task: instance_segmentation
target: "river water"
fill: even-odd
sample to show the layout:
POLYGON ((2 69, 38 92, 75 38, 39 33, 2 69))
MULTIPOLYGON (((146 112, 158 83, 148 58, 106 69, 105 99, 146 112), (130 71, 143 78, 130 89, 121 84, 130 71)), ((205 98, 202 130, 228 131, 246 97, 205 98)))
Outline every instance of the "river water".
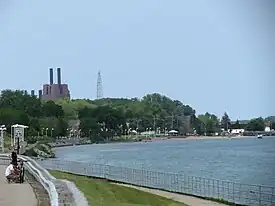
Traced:
POLYGON ((68 147, 56 148, 56 152, 57 158, 63 160, 117 166, 167 172, 182 173, 192 176, 198 176, 208 178, 212 178, 250 184, 257 184, 275 186, 275 137, 265 137, 262 139, 252 138, 232 139, 216 139, 194 140, 169 140, 149 142, 99 144, 68 147))

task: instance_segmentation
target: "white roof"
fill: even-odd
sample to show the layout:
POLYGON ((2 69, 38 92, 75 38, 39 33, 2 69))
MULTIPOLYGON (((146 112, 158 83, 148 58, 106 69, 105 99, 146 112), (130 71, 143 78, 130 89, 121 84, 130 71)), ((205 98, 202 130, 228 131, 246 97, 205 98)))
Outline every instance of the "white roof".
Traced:
POLYGON ((171 130, 167 133, 177 133, 179 132, 175 130, 171 130))
POLYGON ((10 127, 17 128, 19 127, 24 128, 28 128, 28 126, 16 124, 14 125, 13 125, 10 127))

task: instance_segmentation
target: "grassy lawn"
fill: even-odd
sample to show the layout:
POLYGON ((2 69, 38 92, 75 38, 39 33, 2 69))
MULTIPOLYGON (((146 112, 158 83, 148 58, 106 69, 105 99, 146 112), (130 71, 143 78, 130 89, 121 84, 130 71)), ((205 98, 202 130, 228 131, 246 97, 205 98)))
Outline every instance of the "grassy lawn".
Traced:
POLYGON ((50 173, 58 179, 66 179, 70 181, 75 183, 75 184, 84 194, 87 199, 91 205, 98 206, 184 206, 184 204, 180 203, 155 195, 145 192, 134 189, 112 184, 109 182, 103 180, 95 179, 83 176, 74 175, 57 171, 50 171, 50 173))

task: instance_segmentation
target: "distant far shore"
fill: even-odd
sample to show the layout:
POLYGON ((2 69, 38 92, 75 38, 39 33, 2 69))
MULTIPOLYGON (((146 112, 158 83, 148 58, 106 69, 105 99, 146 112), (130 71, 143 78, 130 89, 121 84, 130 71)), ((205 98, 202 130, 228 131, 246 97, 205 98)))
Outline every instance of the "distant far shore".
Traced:
MULTIPOLYGON (((141 140, 141 142, 151 142, 156 141, 175 140, 195 140, 214 139, 240 139, 257 138, 257 136, 214 136, 168 136, 164 137, 156 137, 148 139, 141 140)), ((73 143, 66 143, 65 141, 67 140, 63 140, 64 142, 62 143, 50 143, 50 145, 54 148, 63 147, 67 147, 83 145, 92 144, 98 144, 96 143, 92 143, 84 142, 77 140, 73 143)), ((115 141, 103 142, 99 142, 99 144, 118 143, 124 143, 129 142, 127 143, 135 142, 139 142, 135 140, 126 140, 124 141, 115 141)), ((274 136, 265 136, 262 138, 268 138, 273 137, 274 139, 274 136)))
MULTIPOLYGON (((169 137, 169 139, 180 140, 195 140, 212 139, 240 139, 253 138, 257 138, 257 136, 230 136, 232 137, 226 136, 180 136, 176 137, 176 136, 174 137, 169 137)), ((271 136, 265 136, 262 138, 269 138, 273 136, 271 136)))
POLYGON ((240 138, 251 138, 248 136, 235 136, 231 137, 225 136, 186 136, 184 137, 170 137, 169 139, 185 140, 195 140, 210 139, 224 139, 237 138, 235 139, 240 138))

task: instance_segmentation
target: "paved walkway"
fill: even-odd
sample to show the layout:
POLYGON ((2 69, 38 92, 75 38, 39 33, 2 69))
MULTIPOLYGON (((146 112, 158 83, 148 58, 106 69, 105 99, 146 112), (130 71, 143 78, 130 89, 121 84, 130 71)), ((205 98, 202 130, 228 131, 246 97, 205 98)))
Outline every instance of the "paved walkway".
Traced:
POLYGON ((5 172, 6 166, 4 165, 0 165, 0 205, 3 206, 37 206, 37 202, 36 197, 31 186, 27 183, 26 182, 22 184, 8 184, 5 177, 5 172))
POLYGON ((142 187, 140 187, 124 184, 114 183, 122 186, 129 187, 143 191, 154 194, 160 196, 165 197, 169 199, 172 199, 178 202, 184 203, 189 206, 226 206, 226 205, 219 203, 194 197, 186 195, 182 195, 180 194, 163 191, 154 189, 150 189, 142 187))

